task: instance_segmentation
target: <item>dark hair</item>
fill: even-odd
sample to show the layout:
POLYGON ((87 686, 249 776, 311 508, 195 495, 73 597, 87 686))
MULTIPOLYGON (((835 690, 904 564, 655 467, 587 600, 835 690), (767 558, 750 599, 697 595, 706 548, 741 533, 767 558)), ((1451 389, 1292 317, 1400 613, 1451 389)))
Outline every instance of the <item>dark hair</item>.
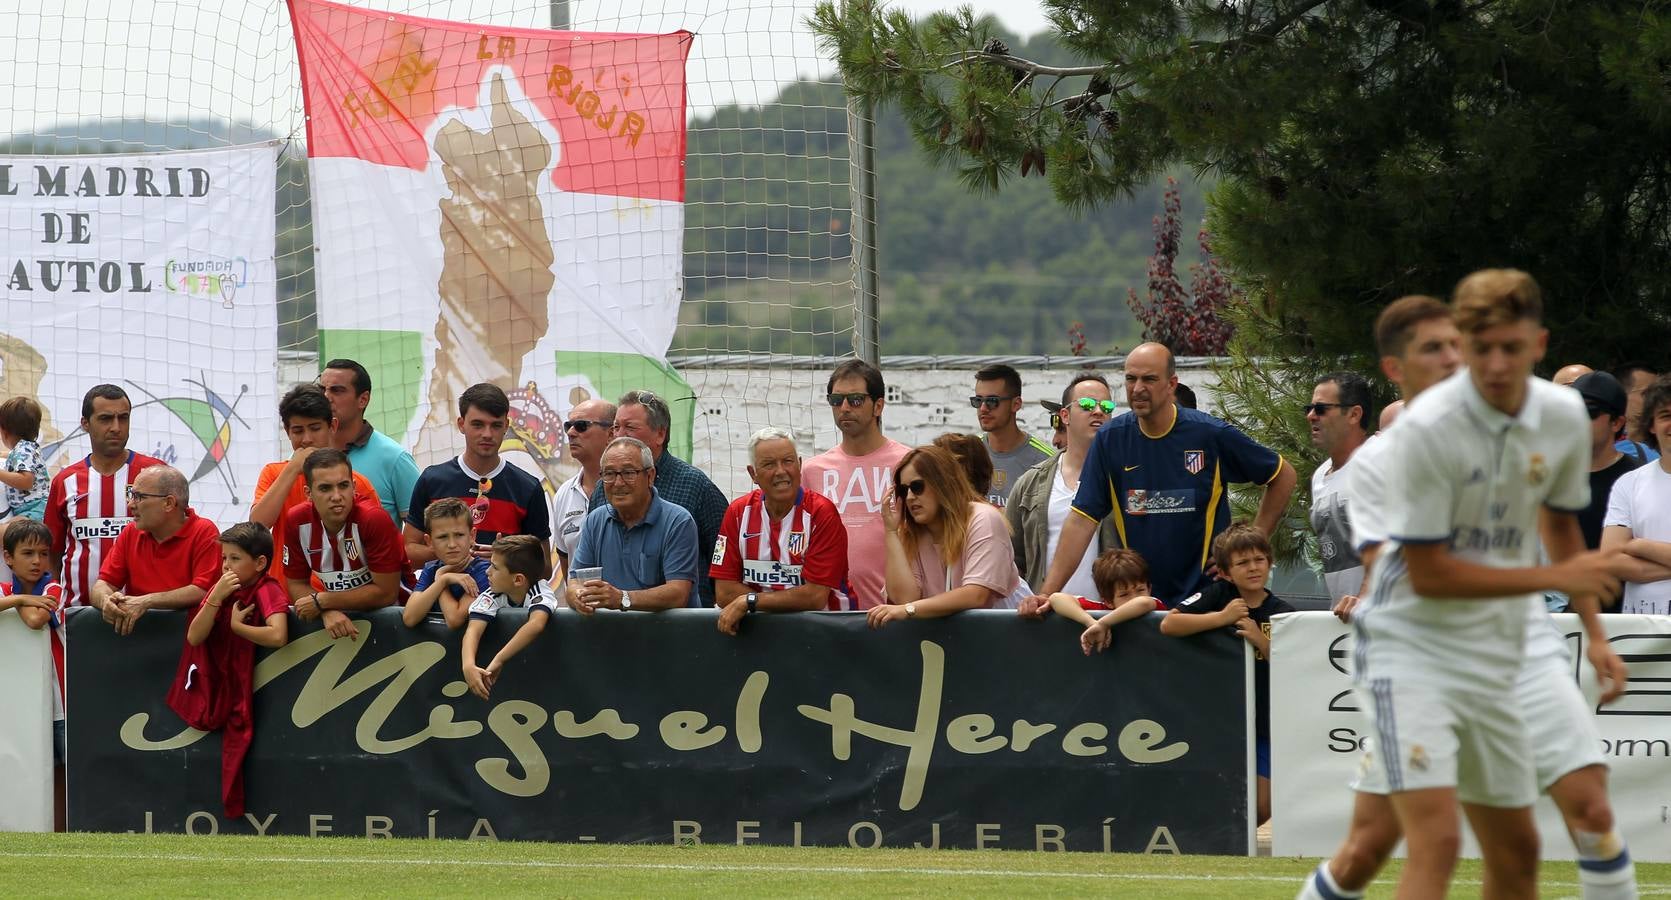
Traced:
POLYGON ((939 436, 932 441, 932 445, 945 450, 952 455, 965 474, 971 487, 979 497, 984 498, 990 494, 994 473, 994 466, 989 451, 979 438, 969 434, 950 432, 939 436))
POLYGON ((1211 549, 1213 562, 1223 571, 1228 571, 1236 554, 1252 551, 1261 553, 1269 560, 1274 561, 1272 548, 1267 537, 1255 527, 1245 522, 1235 522, 1214 538, 1211 549))
POLYGON ((284 395, 279 404, 278 409, 281 423, 285 428, 289 427, 291 417, 297 417, 320 420, 330 424, 334 416, 330 401, 323 388, 314 383, 306 383, 295 386, 284 395))
POLYGON ((231 526, 222 531, 219 537, 219 543, 236 546, 252 558, 265 557, 270 561, 274 550, 274 539, 268 528, 256 522, 246 521, 231 526))
POLYGON ((1149 567, 1143 557, 1133 549, 1115 548, 1103 552, 1092 564, 1091 574, 1096 589, 1104 602, 1111 602, 1121 586, 1150 583, 1149 567))
POLYGON ((1317 385, 1332 383, 1337 386, 1338 398, 1342 411, 1354 406, 1361 408, 1359 429, 1367 433, 1373 411, 1373 400, 1368 380, 1355 372, 1343 371, 1336 371, 1323 376, 1318 380, 1317 385))
POLYGON ((372 382, 369 373, 363 365, 351 359, 343 358, 336 358, 327 362, 321 371, 328 369, 351 370, 354 374, 353 382, 356 395, 369 392, 372 388, 372 382))
POLYGON ((631 405, 641 405, 645 410, 650 429, 654 431, 671 431, 671 411, 666 401, 650 390, 632 390, 622 395, 618 402, 615 415, 619 416, 620 407, 631 405))
POLYGON ((1079 384, 1086 382, 1094 382, 1100 384, 1110 392, 1112 398, 1112 388, 1104 375, 1090 371, 1081 371, 1074 376, 1063 389, 1060 402, 1064 408, 1068 406, 1074 388, 1079 384))
POLYGON ((338 466, 348 466, 351 474, 353 470, 350 459, 345 452, 332 448, 321 448, 313 451, 302 464, 302 472, 305 484, 310 487, 313 483, 312 474, 320 469, 338 466))
POLYGON ((1644 361, 1630 361, 1614 367, 1610 372, 1621 384, 1627 388, 1632 376, 1637 372, 1646 372, 1652 376, 1658 377, 1660 373, 1644 361))
POLYGON ((1642 435, 1643 442, 1663 453, 1668 448, 1662 448, 1652 429, 1656 411, 1664 406, 1671 406, 1671 374, 1659 377, 1644 390, 1641 409, 1637 423, 1632 423, 1635 433, 1642 435))
POLYGON ((839 364, 832 372, 827 380, 826 393, 833 392, 835 382, 844 378, 857 376, 864 380, 867 392, 872 399, 882 399, 885 394, 885 385, 882 373, 878 368, 863 360, 854 358, 839 364))
POLYGON ((531 586, 548 575, 550 571, 549 557, 544 542, 531 534, 502 535, 493 542, 491 549, 492 554, 501 557, 503 566, 514 575, 522 575, 531 586))
POLYGON ((16 518, 6 527, 3 542, 3 550, 8 556, 14 554, 21 545, 28 542, 42 543, 50 549, 53 541, 50 529, 41 521, 25 518, 16 518))
POLYGON ((131 400, 123 389, 113 384, 99 384, 88 390, 84 396, 81 412, 81 419, 91 418, 93 411, 93 401, 97 399, 118 400, 128 400, 131 406, 131 400))
POLYGON ((1436 298, 1425 295, 1410 295, 1401 298, 1388 305, 1377 317, 1374 332, 1378 355, 1385 357, 1403 357, 1418 325, 1424 322, 1442 319, 1449 320, 1453 318, 1452 309, 1436 298))
POLYGON ((1197 409, 1197 396, 1193 389, 1180 381, 1174 388, 1174 399, 1177 405, 1184 408, 1197 409))
POLYGON ((1012 397, 1020 397, 1022 392, 1022 385, 1020 376, 1016 369, 1006 364, 993 364, 978 370, 975 374, 976 381, 1003 380, 1005 391, 1012 397))
POLYGON ((37 401, 25 396, 15 396, 0 404, 0 428, 24 440, 34 441, 38 439, 43 411, 37 401))
POLYGON ((424 529, 427 534, 433 530, 436 520, 444 518, 464 518, 468 523, 472 516, 470 508, 461 498, 453 497, 435 499, 424 509, 424 529))
POLYGON ((460 396, 458 402, 459 416, 466 416, 469 409, 473 407, 493 417, 504 417, 508 415, 509 405, 507 396, 502 389, 491 383, 484 382, 475 384, 465 390, 460 396))

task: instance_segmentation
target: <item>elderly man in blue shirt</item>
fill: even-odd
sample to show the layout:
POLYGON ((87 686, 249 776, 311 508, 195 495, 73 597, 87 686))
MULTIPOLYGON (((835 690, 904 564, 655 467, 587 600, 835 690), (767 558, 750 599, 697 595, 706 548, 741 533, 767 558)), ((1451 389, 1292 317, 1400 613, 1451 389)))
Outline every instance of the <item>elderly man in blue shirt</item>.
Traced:
POLYGON ((601 459, 602 486, 607 503, 588 512, 573 558, 565 592, 568 605, 586 616, 599 609, 656 611, 683 606, 701 606, 697 586, 700 563, 697 526, 689 511, 660 497, 654 485, 656 478, 655 457, 648 445, 634 437, 617 437, 607 445, 601 459), (576 578, 573 574, 600 567, 602 577, 576 578))

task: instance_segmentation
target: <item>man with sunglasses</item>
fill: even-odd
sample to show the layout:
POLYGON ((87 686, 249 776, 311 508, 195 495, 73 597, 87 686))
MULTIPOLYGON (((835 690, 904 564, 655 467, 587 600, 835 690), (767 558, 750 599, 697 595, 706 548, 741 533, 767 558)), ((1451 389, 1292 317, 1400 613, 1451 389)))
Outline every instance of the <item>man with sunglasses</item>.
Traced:
POLYGON ((1015 423, 1022 404, 1020 375, 1012 366, 997 364, 979 370, 975 376, 975 395, 970 397, 970 404, 977 412, 978 421, 983 433, 982 439, 992 459, 994 469, 991 490, 987 499, 999 507, 1003 507, 1016 480, 1036 465, 1054 455, 1053 449, 1046 443, 1027 434, 1015 423))
POLYGON ((1368 381, 1354 372, 1336 372, 1324 376, 1315 385, 1310 404, 1303 408, 1310 427, 1310 441, 1326 455, 1311 477, 1310 522, 1318 540, 1325 584, 1335 604, 1359 595, 1364 581, 1364 564, 1353 546, 1345 488, 1347 463, 1366 440, 1371 403, 1368 381))
POLYGON ((882 434, 881 417, 885 402, 885 384, 881 370, 857 358, 838 365, 827 380, 826 393, 834 422, 841 436, 838 446, 803 462, 801 485, 807 490, 820 493, 834 503, 848 534, 848 609, 866 610, 882 602, 887 534, 882 515, 882 500, 893 483, 894 469, 911 448, 882 434))
POLYGON ((564 570, 577 545, 585 517, 590 507, 592 488, 600 482, 602 452, 610 440, 616 416, 616 406, 601 399, 593 398, 574 405, 564 426, 570 456, 582 468, 557 488, 551 502, 551 524, 554 547, 564 570))
POLYGON ((160 463, 143 469, 127 488, 127 504, 132 520, 122 531, 100 569, 99 576, 91 590, 91 605, 101 610, 104 618, 121 635, 129 635, 138 619, 149 609, 192 609, 222 577, 219 529, 189 507, 189 488, 186 479, 177 469, 160 463))
MULTIPOLYGON (((1016 566, 1029 585, 1043 582, 1064 523, 1069 517, 1084 463, 1098 430, 1112 417, 1117 408, 1105 377, 1092 371, 1077 373, 1064 390, 1058 413, 1066 425, 1066 450, 1036 465, 1017 479, 1006 509, 1016 566)), ((1086 553, 1062 590, 1076 596, 1095 597, 1099 594, 1090 570, 1095 559, 1104 550, 1120 546, 1110 520, 1105 518, 1098 527, 1096 554, 1086 553)), ((1038 611, 1037 605, 1024 602, 1029 615, 1038 611)))

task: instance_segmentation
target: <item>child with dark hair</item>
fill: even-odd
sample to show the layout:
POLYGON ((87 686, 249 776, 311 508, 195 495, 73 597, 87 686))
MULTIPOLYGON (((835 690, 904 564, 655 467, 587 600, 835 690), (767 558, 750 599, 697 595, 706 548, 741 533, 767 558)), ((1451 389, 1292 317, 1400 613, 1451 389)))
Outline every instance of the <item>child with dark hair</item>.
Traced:
POLYGON ((12 579, 0 582, 0 611, 15 608, 25 624, 33 630, 50 627, 51 667, 57 688, 53 693, 53 727, 55 822, 57 830, 64 830, 65 781, 64 776, 65 752, 64 655, 63 626, 64 598, 62 589, 50 571, 52 536, 46 525, 33 519, 17 519, 7 527, 0 544, 5 564, 11 568, 12 579))
POLYGON ((1262 825, 1270 816, 1269 682, 1270 620, 1276 614, 1296 611, 1293 606, 1267 589, 1273 557, 1270 541, 1256 528, 1246 522, 1233 524, 1213 540, 1212 557, 1222 576, 1204 590, 1180 601, 1161 621, 1160 631, 1171 636, 1186 636, 1218 628, 1230 628, 1254 648, 1256 750, 1258 820, 1262 825))
POLYGON ((222 577, 206 595, 188 625, 186 640, 167 702, 186 724, 204 731, 222 730, 222 796, 225 816, 236 819, 244 814, 243 761, 253 738, 252 685, 255 644, 277 649, 288 641, 288 592, 267 572, 274 547, 271 533, 260 523, 244 522, 225 529, 220 536, 222 577))
POLYGON ((469 607, 469 621, 461 646, 461 659, 465 681, 472 693, 486 700, 505 663, 531 643, 544 629, 558 602, 549 582, 550 560, 545 541, 531 535, 505 535, 492 544, 488 576, 490 584, 469 607), (526 621, 484 668, 476 664, 479 641, 487 626, 504 608, 527 609, 526 621))
POLYGON ((1166 610, 1165 604, 1151 595, 1147 562, 1135 551, 1122 548, 1111 548, 1100 555, 1092 564, 1092 578, 1099 596, 1094 599, 1058 592, 1050 596, 1050 606, 1057 614, 1086 626, 1078 641, 1084 655, 1105 651, 1111 644, 1113 626, 1145 616, 1151 612, 1166 610), (1100 618, 1092 618, 1090 611, 1109 611, 1100 618))

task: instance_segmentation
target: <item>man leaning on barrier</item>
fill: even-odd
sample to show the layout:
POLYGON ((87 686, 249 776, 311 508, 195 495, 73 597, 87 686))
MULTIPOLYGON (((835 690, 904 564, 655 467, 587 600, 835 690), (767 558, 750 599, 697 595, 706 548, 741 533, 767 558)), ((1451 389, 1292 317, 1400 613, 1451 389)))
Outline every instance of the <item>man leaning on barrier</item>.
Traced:
POLYGON ((133 519, 122 531, 100 569, 99 576, 91 590, 92 603, 121 635, 129 635, 138 619, 149 609, 186 609, 195 607, 221 577, 219 531, 212 522, 197 515, 189 506, 189 488, 186 479, 176 468, 155 464, 141 471, 127 488, 128 510, 133 519))
POLYGON ((572 561, 564 592, 569 607, 587 616, 599 609, 656 611, 683 606, 700 606, 696 583, 700 564, 697 526, 688 511, 660 497, 654 485, 656 478, 655 458, 649 446, 636 438, 618 436, 606 447, 602 459, 602 486, 608 503, 588 512, 572 561))

